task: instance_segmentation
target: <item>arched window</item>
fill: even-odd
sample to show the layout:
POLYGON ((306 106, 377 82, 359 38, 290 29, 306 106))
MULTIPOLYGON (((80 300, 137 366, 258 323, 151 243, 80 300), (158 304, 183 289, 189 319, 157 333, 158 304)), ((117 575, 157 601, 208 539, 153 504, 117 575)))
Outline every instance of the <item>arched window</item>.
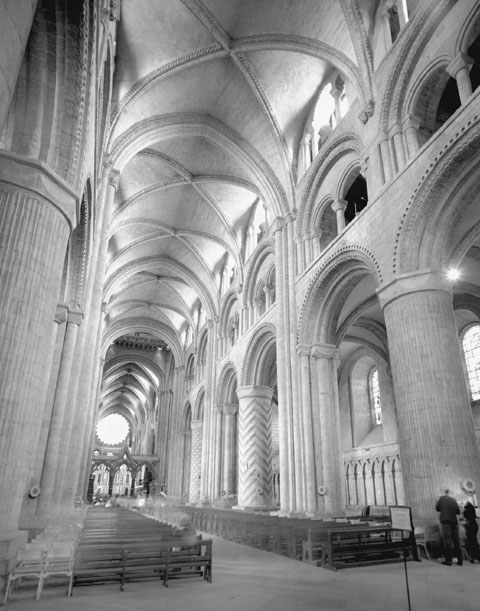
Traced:
POLYGON ((480 324, 475 324, 470 327, 464 335, 462 344, 464 353, 472 401, 480 399, 480 324))
POLYGON ((375 426, 382 424, 382 412, 381 405, 380 392, 378 378, 378 370, 375 368, 371 370, 369 377, 369 384, 371 407, 372 420, 375 426))

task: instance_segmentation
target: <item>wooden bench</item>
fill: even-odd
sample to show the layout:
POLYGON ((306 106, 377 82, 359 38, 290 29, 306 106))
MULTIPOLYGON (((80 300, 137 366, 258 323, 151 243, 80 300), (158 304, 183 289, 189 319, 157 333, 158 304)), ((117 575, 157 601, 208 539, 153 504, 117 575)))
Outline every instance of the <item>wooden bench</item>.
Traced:
POLYGON ((200 575, 211 584, 212 580, 212 540, 200 540, 197 544, 180 548, 173 547, 167 551, 166 558, 166 568, 164 576, 164 585, 168 587, 168 582, 169 578, 180 578, 195 575, 200 575))
POLYGON ((418 553, 413 532, 406 539, 402 538, 402 530, 393 529, 388 526, 357 526, 348 528, 329 528, 327 532, 327 540, 322 549, 321 566, 332 570, 340 568, 395 562, 411 555, 414 560, 419 561, 418 553))
POLYGON ((183 545, 179 548, 179 541, 171 539, 167 541, 149 541, 144 539, 133 541, 108 544, 90 544, 79 546, 76 554, 73 577, 73 586, 112 581, 118 581, 123 592, 126 581, 157 579, 162 581, 164 586, 168 586, 168 579, 198 575, 212 583, 212 540, 200 540, 193 545, 183 545))
POLYGON ((114 544, 109 545, 105 545, 81 546, 77 547, 75 558, 73 576, 73 587, 84 584, 99 583, 103 583, 109 581, 121 581, 123 569, 123 551, 122 547, 114 544))
POLYGON ((320 565, 322 558, 322 551, 323 553, 328 540, 328 529, 334 527, 338 529, 347 528, 351 526, 350 522, 338 523, 334 521, 324 522, 308 528, 306 537, 302 542, 302 561, 308 562, 313 564, 320 565))

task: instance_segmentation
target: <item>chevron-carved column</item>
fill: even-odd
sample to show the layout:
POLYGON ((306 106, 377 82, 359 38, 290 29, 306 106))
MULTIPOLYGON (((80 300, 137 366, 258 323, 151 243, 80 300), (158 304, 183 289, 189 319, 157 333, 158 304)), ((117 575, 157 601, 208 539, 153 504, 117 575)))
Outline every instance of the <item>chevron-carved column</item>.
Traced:
POLYGON ((190 475, 189 498, 189 502, 195 504, 200 503, 200 483, 201 467, 202 451, 203 429, 203 422, 200 420, 191 421, 192 438, 191 436, 191 460, 190 475))
POLYGON ((238 505, 242 507, 269 507, 272 503, 272 452, 271 429, 271 402, 273 391, 270 387, 256 386, 249 386, 236 389, 239 400, 239 476, 238 505))

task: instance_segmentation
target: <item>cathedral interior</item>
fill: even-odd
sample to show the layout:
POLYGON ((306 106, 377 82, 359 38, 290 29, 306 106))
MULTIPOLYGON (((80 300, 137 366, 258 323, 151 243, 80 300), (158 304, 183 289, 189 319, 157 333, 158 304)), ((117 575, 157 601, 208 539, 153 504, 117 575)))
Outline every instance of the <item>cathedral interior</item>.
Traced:
POLYGON ((97 497, 163 495, 177 504, 310 517, 343 513, 350 507, 407 505, 416 521, 436 522, 435 499, 448 487, 460 501, 475 497, 480 471, 480 7, 478 0, 6 0, 0 4, 0 456, 0 575, 5 576, 16 552, 29 535, 97 497))

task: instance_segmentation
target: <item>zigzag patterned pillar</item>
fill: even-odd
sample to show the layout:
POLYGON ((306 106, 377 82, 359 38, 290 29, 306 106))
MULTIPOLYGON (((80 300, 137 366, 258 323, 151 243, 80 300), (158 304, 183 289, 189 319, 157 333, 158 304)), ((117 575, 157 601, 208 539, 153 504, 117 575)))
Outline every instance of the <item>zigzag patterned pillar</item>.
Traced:
POLYGON ((268 507, 272 505, 272 452, 271 429, 271 402, 273 391, 270 387, 256 386, 249 386, 236 389, 239 400, 239 476, 238 505, 242 507, 268 507))
POLYGON ((191 422, 192 439, 191 437, 191 460, 190 475, 189 498, 189 502, 193 504, 198 504, 200 501, 200 487, 201 465, 202 452, 203 430, 203 420, 195 420, 191 422))

